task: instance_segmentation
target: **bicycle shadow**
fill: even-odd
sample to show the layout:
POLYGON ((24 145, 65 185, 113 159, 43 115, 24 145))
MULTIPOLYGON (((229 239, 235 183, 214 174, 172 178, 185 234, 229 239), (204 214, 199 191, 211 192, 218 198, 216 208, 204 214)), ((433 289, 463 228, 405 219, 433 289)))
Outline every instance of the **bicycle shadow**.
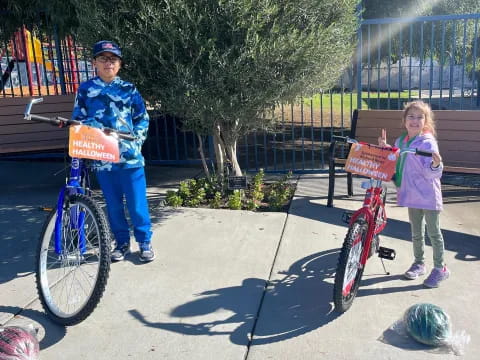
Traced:
POLYGON ((67 331, 66 327, 54 323, 47 318, 43 312, 31 309, 23 309, 19 307, 7 306, 0 305, 0 313, 8 313, 12 314, 13 318, 3 326, 18 326, 22 327, 31 324, 37 332, 37 339, 39 339, 40 351, 60 342, 66 335, 67 331))
POLYGON ((172 322, 159 322, 151 321, 137 309, 129 310, 130 315, 146 326, 190 336, 209 336, 228 335, 231 342, 238 345, 247 345, 253 332, 252 345, 258 345, 278 342, 302 335, 323 326, 336 318, 338 314, 332 312, 331 295, 333 291, 333 276, 338 255, 338 248, 310 255, 297 261, 286 270, 278 273, 279 278, 269 281, 258 278, 247 278, 239 285, 205 291, 196 295, 197 299, 178 306, 171 311, 169 316, 180 320, 172 322), (216 313, 220 317, 216 320, 195 322, 193 318, 208 315, 212 318, 216 313), (234 314, 224 319, 225 311, 218 310, 226 310, 234 314))

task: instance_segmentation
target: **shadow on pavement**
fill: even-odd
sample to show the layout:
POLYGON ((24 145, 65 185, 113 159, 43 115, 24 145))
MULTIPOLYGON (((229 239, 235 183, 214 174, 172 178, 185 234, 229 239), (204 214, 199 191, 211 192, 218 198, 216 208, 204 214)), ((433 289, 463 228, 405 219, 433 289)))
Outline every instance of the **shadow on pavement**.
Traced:
MULTIPOLYGON (((57 194, 60 188, 19 190, 15 193, 7 193, 0 192, 0 246, 2 250, 0 254, 0 284, 6 283, 16 278, 28 276, 34 273, 35 262, 38 240, 41 234, 44 223, 49 213, 49 208, 55 207, 57 194)), ((151 217, 152 225, 157 226, 170 217, 181 213, 182 209, 165 208, 160 205, 160 195, 154 191, 149 191, 147 195, 151 217)), ((96 189, 92 195, 96 202, 104 207, 104 201, 100 191, 96 189)))
POLYGON ((403 275, 388 275, 377 277, 371 278, 367 277, 374 274, 364 274, 362 278, 360 287, 357 294, 358 297, 366 296, 379 295, 384 295, 390 293, 402 292, 409 291, 419 290, 423 290, 426 288, 421 284, 413 284, 405 279, 403 275), (366 288, 365 287, 384 282, 396 281, 394 280, 404 280, 405 286, 388 287, 366 288))
POLYGON ((28 309, 24 309, 19 307, 5 306, 0 306, 0 313, 11 313, 15 323, 11 325, 24 326, 30 324, 38 331, 37 338, 41 337, 40 344, 40 349, 45 349, 61 341, 65 336, 67 332, 67 328, 52 322, 46 317, 45 313, 36 310, 28 309), (22 315, 16 315, 20 313, 22 315))
POLYGON ((13 279, 27 276, 34 272, 35 256, 38 240, 44 221, 49 213, 39 209, 44 199, 34 200, 33 195, 27 199, 23 198, 20 200, 18 195, 5 196, 1 196, 0 205, 0 246, 2 250, 0 253, 0 285, 13 279))
POLYGON ((129 311, 131 315, 146 326, 187 335, 229 335, 232 343, 240 345, 248 345, 251 332, 255 334, 251 345, 258 345, 272 343, 299 336, 316 329, 335 319, 338 315, 332 312, 331 298, 332 290, 332 281, 339 250, 335 249, 310 255, 297 261, 286 271, 279 273, 282 278, 268 282, 264 279, 254 278, 245 279, 240 285, 206 291, 197 295, 198 299, 178 306, 171 311, 170 316, 182 319, 177 322, 149 322, 137 308, 129 311), (225 319, 206 322, 192 322, 191 318, 208 314, 212 314, 222 309, 230 311, 234 314, 225 319), (257 314, 251 311, 258 308, 258 303, 262 298, 258 322, 256 322, 257 314), (227 330, 238 324, 233 330, 227 330), (183 318, 189 318, 187 323, 183 318))
MULTIPOLYGON (((313 203, 319 198, 305 197, 298 197, 293 200, 291 208, 296 216, 300 216, 331 224, 345 227, 345 235, 347 232, 347 225, 342 222, 342 214, 346 209, 335 207, 329 208, 324 205, 313 203), (312 206, 317 208, 319 210, 312 210, 312 206)), ((441 229, 445 240, 445 250, 456 252, 455 258, 464 261, 480 261, 480 238, 474 235, 446 229, 441 229)), ((381 234, 382 235, 405 241, 410 241, 410 226, 409 222, 388 218, 386 227, 381 234)), ((430 243, 427 235, 427 245, 431 244, 430 243)))

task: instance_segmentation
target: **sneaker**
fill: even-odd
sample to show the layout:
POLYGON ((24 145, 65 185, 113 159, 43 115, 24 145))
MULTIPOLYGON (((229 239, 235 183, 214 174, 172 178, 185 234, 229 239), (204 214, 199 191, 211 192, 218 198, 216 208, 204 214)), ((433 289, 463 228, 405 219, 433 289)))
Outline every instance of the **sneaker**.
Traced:
POLYGON ((115 247, 111 254, 111 260, 115 262, 124 260, 125 256, 130 253, 130 245, 128 244, 123 244, 123 245, 115 247))
POLYGON ((443 268, 433 268, 430 274, 423 284, 427 287, 430 288, 436 288, 438 287, 440 282, 447 279, 449 277, 450 273, 450 272, 445 265, 443 268))
POLYGON ((405 278, 412 280, 416 279, 420 276, 426 274, 426 268, 425 264, 415 263, 411 265, 411 266, 404 274, 405 278))
POLYGON ((140 253, 139 257, 140 261, 145 262, 149 262, 155 259, 155 254, 151 245, 152 244, 145 244, 147 245, 142 245, 140 248, 140 253))

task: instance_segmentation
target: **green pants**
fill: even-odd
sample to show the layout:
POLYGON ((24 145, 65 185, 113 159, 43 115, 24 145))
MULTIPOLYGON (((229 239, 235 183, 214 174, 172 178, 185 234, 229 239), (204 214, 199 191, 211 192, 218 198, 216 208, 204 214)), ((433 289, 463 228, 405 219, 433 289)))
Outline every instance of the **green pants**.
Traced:
POLYGON ((440 268, 444 266, 444 242, 439 223, 440 211, 436 210, 426 210, 422 209, 408 208, 409 220, 410 220, 412 236, 413 250, 416 263, 424 263, 425 233, 425 222, 426 224, 427 233, 433 249, 433 259, 435 267, 440 268))

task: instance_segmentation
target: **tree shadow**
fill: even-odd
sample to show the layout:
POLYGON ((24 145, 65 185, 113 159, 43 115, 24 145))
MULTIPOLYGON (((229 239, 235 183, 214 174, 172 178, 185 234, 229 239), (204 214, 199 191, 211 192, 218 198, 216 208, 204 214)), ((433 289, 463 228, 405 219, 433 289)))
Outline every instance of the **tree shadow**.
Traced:
POLYGON ((41 351, 61 341, 65 336, 67 332, 66 327, 54 323, 47 318, 43 312, 31 309, 23 309, 19 307, 5 306, 0 305, 0 313, 10 313, 14 317, 3 326, 24 326, 32 323, 33 328, 37 331, 37 338, 41 337, 39 343, 41 351))
POLYGON ((332 279, 338 255, 338 248, 308 256, 294 263, 288 270, 279 272, 280 278, 268 282, 259 278, 247 278, 239 285, 206 291, 197 295, 197 299, 178 306, 170 312, 170 316, 182 319, 214 313, 219 310, 229 310, 234 314, 227 318, 204 322, 186 322, 181 320, 177 322, 151 322, 141 313, 135 309, 129 311, 132 316, 147 326, 187 335, 204 335, 208 336, 223 335, 228 335, 232 343, 240 345, 248 345, 252 332, 255 328, 253 344, 263 344, 281 341, 304 334, 322 326, 337 317, 332 312, 331 300, 332 286, 327 280, 332 279), (233 330, 224 330, 232 325, 237 325, 233 330))
MULTIPOLYGON (((247 345, 251 342, 252 346, 279 342, 305 334, 321 327, 337 318, 340 314, 333 312, 332 299, 334 274, 340 249, 331 249, 307 256, 293 263, 287 270, 277 272, 278 278, 268 281, 258 278, 247 278, 239 285, 205 291, 197 295, 196 299, 176 307, 170 312, 170 316, 180 320, 172 322, 151 322, 137 309, 128 310, 131 315, 146 326, 192 336, 209 336, 228 335, 231 342, 238 345, 247 345), (225 318, 204 322, 194 322, 193 317, 208 315, 212 316, 220 310, 227 310, 234 314, 225 318)), ((397 277, 382 278, 377 281, 397 280, 397 277)), ((404 291, 411 290, 417 287, 405 286, 404 291)), ((371 284, 373 280, 366 280, 365 284, 371 284)), ((370 295, 366 290, 362 296, 370 295)), ((219 316, 224 316, 225 312, 219 312, 219 316)))

